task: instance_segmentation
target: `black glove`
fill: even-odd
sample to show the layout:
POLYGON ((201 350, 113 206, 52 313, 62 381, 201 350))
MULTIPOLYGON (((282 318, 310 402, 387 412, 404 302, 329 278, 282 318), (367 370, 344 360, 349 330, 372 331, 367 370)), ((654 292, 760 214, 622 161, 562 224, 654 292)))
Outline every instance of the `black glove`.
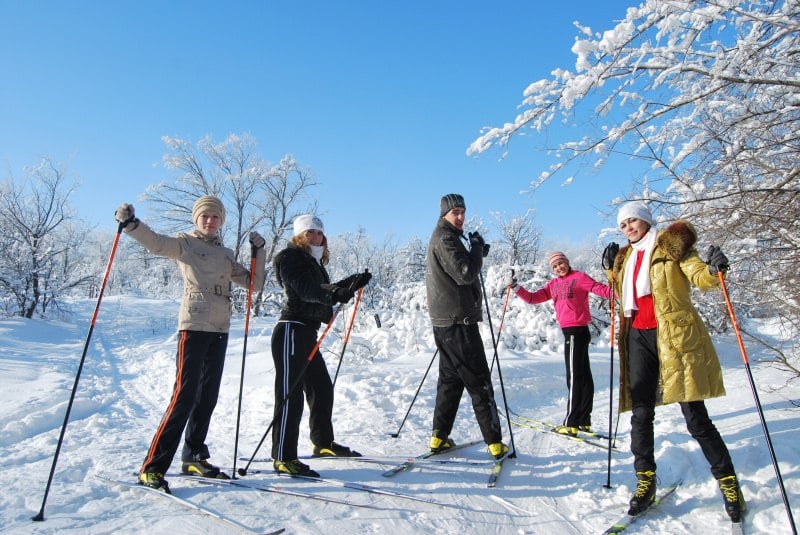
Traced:
POLYGON ((483 252, 483 256, 484 258, 488 256, 490 248, 490 244, 486 244, 485 242, 483 252))
POLYGON ((137 221, 135 217, 135 210, 133 205, 127 203, 123 203, 116 209, 115 214, 115 220, 122 225, 122 229, 128 226, 128 225, 137 221))
POLYGON ((335 283, 335 286, 341 288, 348 288, 354 291, 354 292, 365 286, 371 280, 372 276, 367 269, 362 273, 355 273, 335 283))
POLYGON ((725 273, 729 268, 729 261, 725 254, 721 250, 719 246, 710 246, 707 252, 707 259, 706 261, 710 274, 716 275, 720 272, 725 273))
POLYGON ((335 303, 346 303, 352 299, 354 295, 354 291, 349 288, 343 287, 337 287, 334 291, 333 295, 335 303))
POLYGON ((249 242, 253 248, 258 249, 263 248, 265 244, 265 240, 258 232, 252 231, 254 232, 250 232, 249 238, 249 242))
POLYGON ((614 261, 618 253, 620 248, 618 244, 614 242, 610 242, 605 248, 602 254, 602 267, 607 270, 613 269, 614 261))
POLYGON ((482 256, 486 257, 489 251, 489 247, 485 243, 483 238, 478 231, 468 233, 468 236, 471 250, 477 249, 482 251, 482 256))
POLYGON ((372 278, 372 274, 366 269, 363 273, 359 273, 355 275, 354 279, 350 286, 353 291, 357 291, 366 286, 372 278))

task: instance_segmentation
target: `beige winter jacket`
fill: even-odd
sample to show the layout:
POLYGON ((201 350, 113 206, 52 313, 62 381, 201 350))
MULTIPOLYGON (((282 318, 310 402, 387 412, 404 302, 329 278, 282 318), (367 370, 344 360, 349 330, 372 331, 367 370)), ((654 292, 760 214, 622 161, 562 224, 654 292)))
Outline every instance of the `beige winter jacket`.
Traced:
MULTIPOLYGON (((696 231, 688 222, 678 221, 659 233, 651 256, 650 275, 655 314, 658 325, 657 344, 660 363, 659 404, 702 400, 725 395, 721 368, 714 346, 702 319, 691 301, 691 285, 705 291, 720 286, 718 277, 710 274, 706 263, 701 260, 694 246, 697 240, 696 231)), ((619 354, 620 358, 620 412, 631 410, 631 396, 628 369, 627 335, 630 321, 620 310, 619 354)), ((632 247, 624 246, 616 257, 613 270, 615 292, 621 297, 625 262, 631 258, 632 247)))
MULTIPOLYGON (((165 236, 155 232, 142 222, 138 222, 137 226, 131 230, 125 229, 126 234, 138 241, 149 251, 156 255, 176 260, 183 278, 184 290, 178 321, 178 330, 187 330, 225 333, 229 331, 232 308, 231 297, 231 281, 248 289, 250 282, 250 272, 236 260, 232 250, 223 246, 219 238, 207 239, 197 230, 190 233, 181 233, 174 237, 165 236)), ((264 280, 265 250, 261 248, 257 250, 255 276, 253 283, 254 292, 261 291, 264 280)))

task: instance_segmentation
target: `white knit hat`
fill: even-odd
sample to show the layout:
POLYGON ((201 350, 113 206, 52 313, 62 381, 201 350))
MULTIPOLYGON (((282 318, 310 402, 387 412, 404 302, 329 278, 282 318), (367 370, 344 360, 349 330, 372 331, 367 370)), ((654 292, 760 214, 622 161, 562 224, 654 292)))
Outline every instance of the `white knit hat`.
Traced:
POLYGON ((294 232, 294 236, 300 235, 309 230, 317 230, 324 233, 324 225, 320 218, 312 214, 305 214, 297 217, 293 224, 294 232))
POLYGON ((640 201, 634 201, 626 204, 621 207, 618 213, 617 220, 618 228, 626 219, 635 218, 646 222, 653 227, 655 223, 652 213, 645 203, 640 201))

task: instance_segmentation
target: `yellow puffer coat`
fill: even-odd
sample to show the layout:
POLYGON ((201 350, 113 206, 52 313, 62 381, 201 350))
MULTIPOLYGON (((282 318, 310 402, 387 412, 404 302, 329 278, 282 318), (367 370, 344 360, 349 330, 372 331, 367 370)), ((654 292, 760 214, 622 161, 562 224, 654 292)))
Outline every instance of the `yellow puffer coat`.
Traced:
MULTIPOLYGON (((656 318, 658 325, 657 344, 660 363, 660 372, 658 404, 704 400, 725 395, 721 368, 713 343, 703 322, 691 301, 691 285, 705 291, 720 286, 718 277, 710 274, 706 263, 701 260, 694 246, 697 240, 696 230, 686 221, 678 221, 659 233, 651 257, 650 269, 651 285, 656 318)), ((618 344, 620 359, 620 383, 619 408, 621 412, 631 410, 632 403, 628 369, 627 335, 631 318, 625 318, 621 309, 618 344)), ((632 247, 626 246, 619 251, 613 266, 614 285, 617 295, 621 297, 625 262, 631 259, 632 247)))

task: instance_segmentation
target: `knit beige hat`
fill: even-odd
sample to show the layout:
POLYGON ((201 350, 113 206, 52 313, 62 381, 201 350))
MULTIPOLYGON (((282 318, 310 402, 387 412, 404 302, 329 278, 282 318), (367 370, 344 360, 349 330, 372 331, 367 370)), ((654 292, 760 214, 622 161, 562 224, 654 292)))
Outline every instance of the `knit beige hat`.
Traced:
POLYGON ((211 195, 205 195, 198 198, 195 202, 192 211, 193 222, 196 222, 199 216, 204 212, 208 211, 217 213, 220 215, 223 225, 225 221, 226 211, 221 199, 211 195))

